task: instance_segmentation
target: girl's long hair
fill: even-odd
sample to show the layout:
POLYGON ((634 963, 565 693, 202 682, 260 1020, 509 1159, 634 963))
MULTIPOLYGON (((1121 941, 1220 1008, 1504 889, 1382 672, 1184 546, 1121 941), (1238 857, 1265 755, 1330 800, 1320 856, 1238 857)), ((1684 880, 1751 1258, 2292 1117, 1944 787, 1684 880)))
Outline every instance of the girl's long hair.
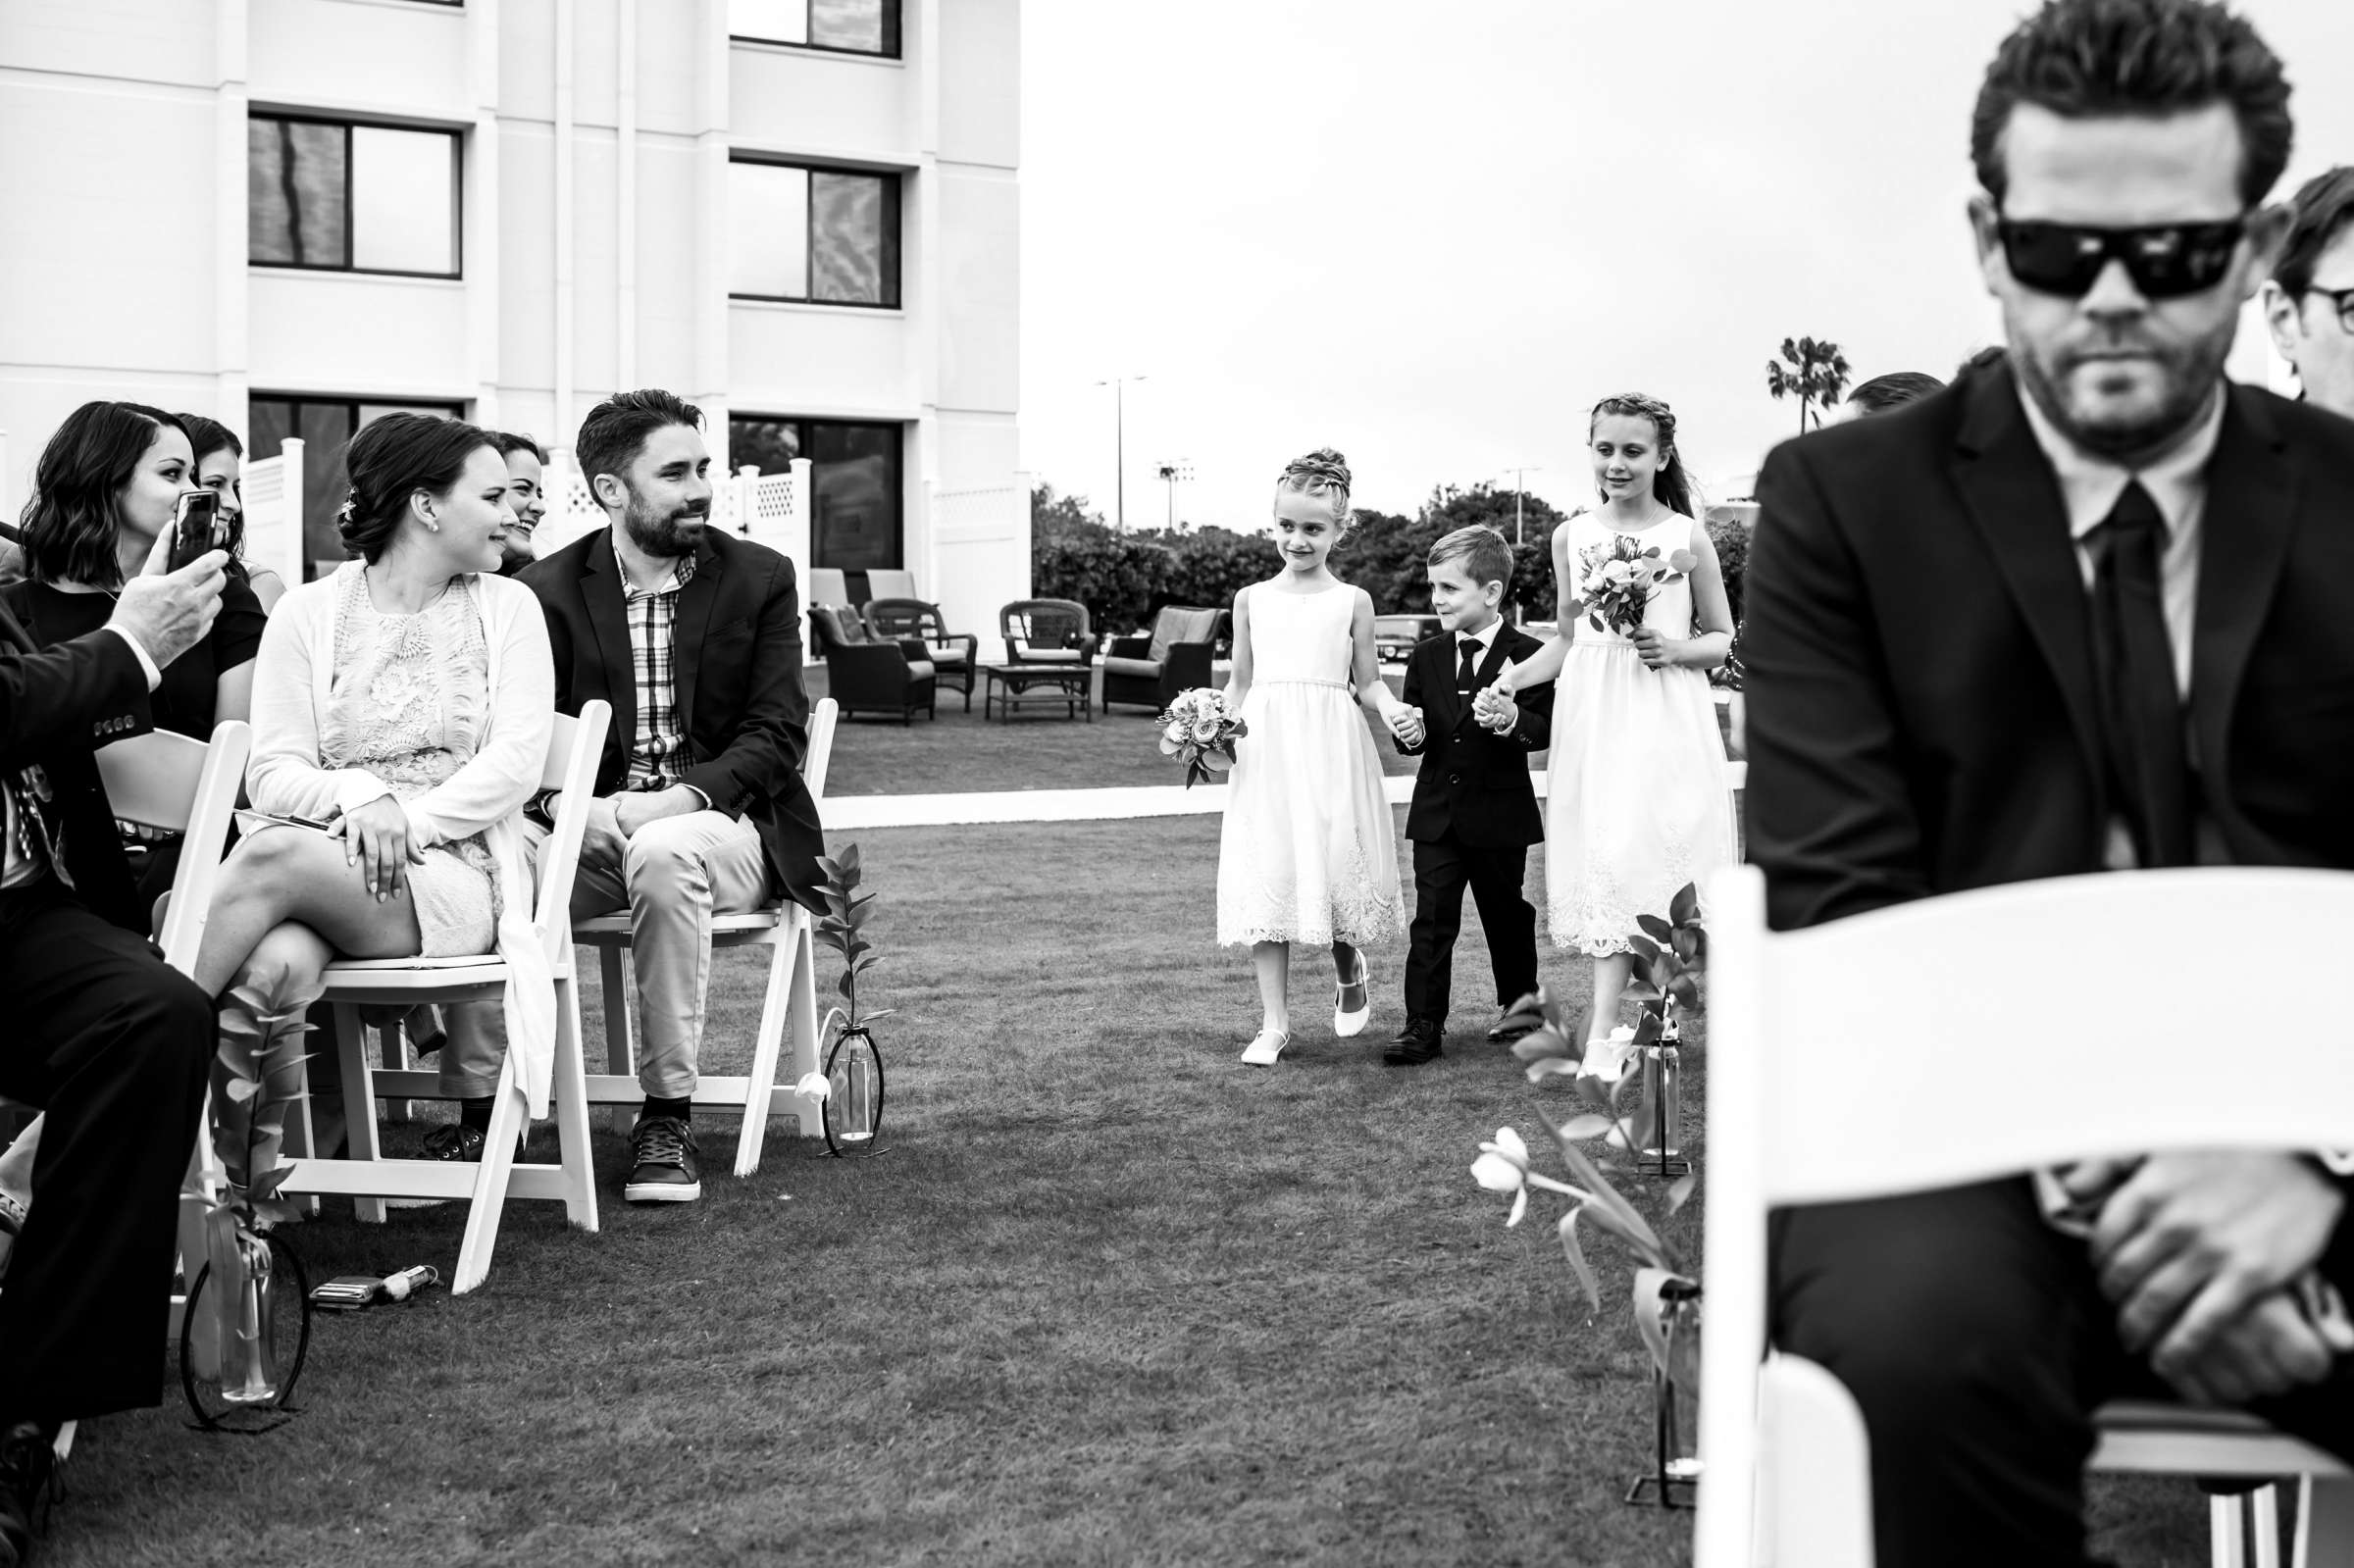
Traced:
MULTIPOLYGON (((1594 406, 1589 418, 1589 438, 1601 416, 1610 415, 1642 418, 1654 424, 1663 458, 1654 480, 1654 497, 1678 514, 1701 520, 1703 497, 1683 462, 1676 436, 1676 417, 1666 403, 1640 392, 1609 396, 1594 406)), ((1608 492, 1598 492, 1607 505, 1608 492)))
POLYGON ((111 590, 123 584, 118 549, 123 527, 119 496, 162 429, 185 430, 174 415, 142 404, 97 400, 80 405, 60 426, 37 460, 33 491, 21 514, 20 526, 28 576, 41 582, 74 582, 111 590))

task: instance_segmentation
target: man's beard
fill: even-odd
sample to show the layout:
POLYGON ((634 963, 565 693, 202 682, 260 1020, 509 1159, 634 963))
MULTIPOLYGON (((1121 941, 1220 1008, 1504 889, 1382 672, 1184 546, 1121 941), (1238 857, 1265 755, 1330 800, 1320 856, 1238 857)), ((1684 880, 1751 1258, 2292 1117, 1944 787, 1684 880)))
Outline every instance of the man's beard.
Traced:
POLYGON ((708 512, 708 507, 659 510, 646 505, 633 492, 623 515, 623 526, 633 543, 650 557, 674 559, 691 553, 699 539, 708 512))
POLYGON ((2237 329, 2236 318, 2227 319, 2206 337, 2168 350, 2141 343, 2130 345, 2151 353, 2162 374, 2155 406, 2129 422, 2091 420, 2071 396, 2077 360, 2069 350, 2047 350, 2012 326, 2010 337, 2013 358, 2026 390, 2057 427, 2085 451, 2114 460, 2125 460, 2165 448, 2189 429, 2209 406, 2237 329))

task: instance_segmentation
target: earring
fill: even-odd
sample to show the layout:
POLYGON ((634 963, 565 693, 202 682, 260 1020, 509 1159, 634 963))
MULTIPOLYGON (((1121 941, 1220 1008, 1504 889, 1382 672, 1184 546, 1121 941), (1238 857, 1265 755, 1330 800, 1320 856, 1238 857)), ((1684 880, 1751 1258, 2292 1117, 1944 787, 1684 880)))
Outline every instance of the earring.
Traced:
POLYGON ((439 532, 438 524, 429 519, 428 524, 429 531, 435 532, 439 532))

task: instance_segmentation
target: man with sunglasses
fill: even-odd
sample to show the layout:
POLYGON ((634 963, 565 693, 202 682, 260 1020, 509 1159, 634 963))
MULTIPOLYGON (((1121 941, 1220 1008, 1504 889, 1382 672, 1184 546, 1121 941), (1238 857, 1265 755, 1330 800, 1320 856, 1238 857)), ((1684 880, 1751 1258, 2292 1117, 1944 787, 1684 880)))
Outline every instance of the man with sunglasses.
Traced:
POLYGON ((2298 190, 2291 204, 2292 220, 2288 236, 2264 291, 2264 308, 2275 347, 2296 371, 2305 400, 2354 419, 2354 166, 2339 166, 2310 180, 2298 190))
MULTIPOLYGON (((2223 378, 2241 307, 2271 271, 2287 216, 2262 207, 2289 155, 2288 88, 2278 62, 2246 23, 2207 0, 2050 0, 2000 47, 1977 99, 1971 151, 1983 191, 1969 208, 1984 280, 2006 318, 2005 358, 1906 408, 1787 442, 1766 461, 1747 589, 1749 854, 1767 874, 1769 918, 1784 930, 1968 887, 2110 869, 2226 862, 2354 868, 2354 624, 2341 602, 2354 566, 2354 424, 2223 378)), ((2354 1338, 2339 1291, 2354 1285, 2347 1184, 2320 1158, 2229 1151, 2088 1165, 1905 1197, 1789 1209, 1774 1223, 1771 1331, 1778 1345, 1826 1365, 1857 1396, 1869 1427, 1878 1563, 2083 1563, 2082 1479, 2098 1402, 2136 1394, 2242 1405, 2334 1451, 2354 1457, 2354 1338)), ((1954 1070, 1956 1090, 2032 1093, 2036 1054, 2069 1048, 2027 1020, 1954 1070)), ((2221 1049, 2245 1020, 2226 964, 2206 995, 2221 1049)), ((2184 932, 2194 952, 2241 934, 2184 932)))

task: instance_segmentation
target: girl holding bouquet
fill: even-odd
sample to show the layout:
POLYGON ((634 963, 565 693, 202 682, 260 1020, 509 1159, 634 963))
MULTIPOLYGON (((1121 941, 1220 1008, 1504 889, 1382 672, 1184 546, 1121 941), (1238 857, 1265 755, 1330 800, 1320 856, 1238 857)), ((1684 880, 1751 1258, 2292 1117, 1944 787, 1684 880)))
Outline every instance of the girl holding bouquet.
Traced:
POLYGON ((1523 663, 1507 666, 1480 701, 1510 703, 1510 692, 1556 680, 1547 816, 1548 921, 1554 942, 1594 959, 1594 1005, 1589 1028, 1587 1066, 1614 1078, 1624 1062, 1596 1059, 1595 1042, 1609 1040, 1632 967, 1630 941, 1642 913, 1666 917, 1674 893, 1734 857, 1723 746, 1705 672, 1725 660, 1734 630, 1721 575, 1676 444, 1676 421, 1666 404, 1646 395, 1606 398, 1591 411, 1589 445, 1602 507, 1561 524, 1551 540, 1559 622, 1555 635, 1523 663))
POLYGON ((1336 966, 1335 1034, 1347 1037, 1363 1030, 1369 1015, 1368 978, 1361 945, 1404 929, 1393 821, 1372 737, 1356 709, 1371 709, 1395 734, 1412 714, 1378 676, 1370 596, 1331 576, 1327 556, 1352 527, 1350 471, 1338 452, 1325 448, 1291 462, 1277 483, 1273 530, 1284 567, 1273 579, 1245 587, 1236 594, 1233 673, 1226 699, 1247 728, 1236 749, 1223 827, 1217 891, 1218 941, 1252 945, 1262 1008, 1262 1027, 1240 1058, 1248 1065, 1273 1066, 1289 1041, 1288 981, 1291 943, 1330 945, 1336 966))

